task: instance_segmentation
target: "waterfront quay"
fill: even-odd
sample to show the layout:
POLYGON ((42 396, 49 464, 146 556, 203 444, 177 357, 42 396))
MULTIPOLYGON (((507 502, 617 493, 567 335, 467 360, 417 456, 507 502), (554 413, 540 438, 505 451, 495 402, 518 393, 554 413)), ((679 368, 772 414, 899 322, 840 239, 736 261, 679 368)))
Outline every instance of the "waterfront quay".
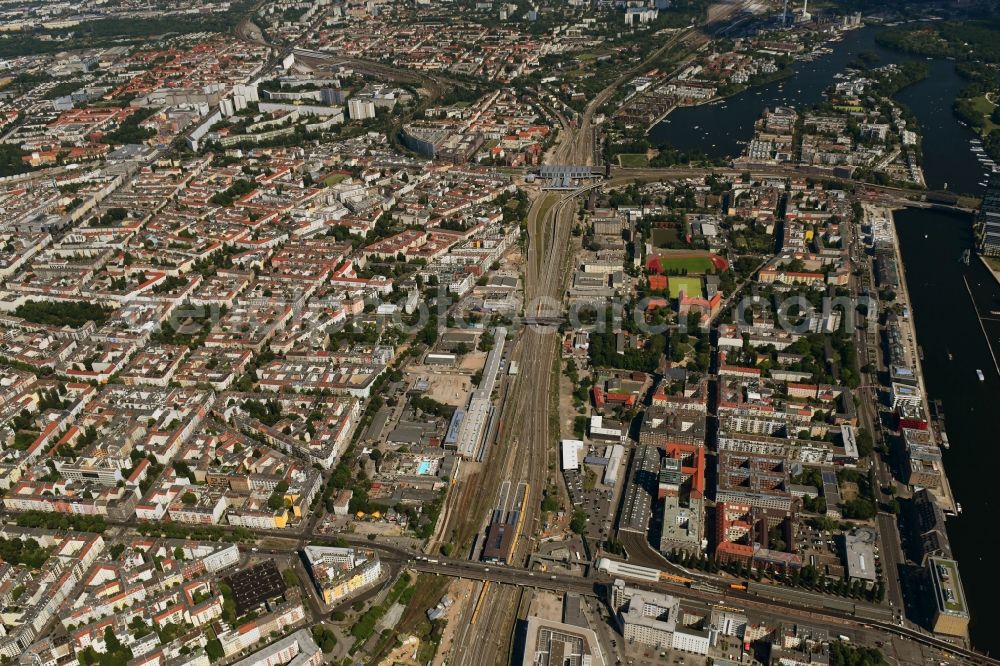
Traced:
MULTIPOLYGON (((947 446, 947 435, 942 426, 942 422, 934 418, 929 407, 931 403, 925 382, 922 364, 923 351, 917 338, 915 322, 916 314, 912 306, 906 279, 906 270, 900 249, 899 241, 892 209, 877 209, 889 221, 888 228, 892 235, 892 244, 894 256, 899 272, 899 287, 893 303, 901 307, 906 316, 900 317, 898 322, 904 343, 905 359, 906 363, 912 370, 918 393, 919 409, 930 424, 930 431, 936 433, 938 446, 947 446)), ((948 479, 942 468, 941 487, 935 493, 947 512, 955 514, 958 510, 948 479)), ((893 401, 893 395, 888 398, 893 401)))
POLYGON ((907 620, 969 644, 968 626, 971 615, 944 525, 946 516, 956 517, 962 510, 954 495, 944 465, 944 449, 950 447, 940 403, 932 403, 926 385, 923 366, 924 352, 917 336, 914 312, 893 209, 866 203, 862 225, 864 240, 873 260, 865 265, 879 298, 877 350, 865 352, 873 405, 876 411, 872 420, 875 439, 882 443, 882 453, 873 461, 880 505, 878 522, 889 579, 889 597, 902 604, 907 620), (916 591, 927 587, 936 593, 929 598, 916 591), (934 531, 944 538, 938 541, 927 536, 934 531), (944 591, 945 583, 955 586, 944 591))

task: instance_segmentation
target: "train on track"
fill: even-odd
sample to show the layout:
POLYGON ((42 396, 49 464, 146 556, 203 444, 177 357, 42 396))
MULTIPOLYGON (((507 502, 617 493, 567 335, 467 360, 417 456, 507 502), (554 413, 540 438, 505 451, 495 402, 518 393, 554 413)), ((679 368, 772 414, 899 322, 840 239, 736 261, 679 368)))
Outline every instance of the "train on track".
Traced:
POLYGON ((500 498, 487 528, 481 559, 486 562, 501 564, 510 564, 515 554, 523 527, 525 513, 530 492, 530 485, 525 482, 518 483, 512 497, 508 499, 510 483, 505 481, 506 493, 502 488, 500 498))

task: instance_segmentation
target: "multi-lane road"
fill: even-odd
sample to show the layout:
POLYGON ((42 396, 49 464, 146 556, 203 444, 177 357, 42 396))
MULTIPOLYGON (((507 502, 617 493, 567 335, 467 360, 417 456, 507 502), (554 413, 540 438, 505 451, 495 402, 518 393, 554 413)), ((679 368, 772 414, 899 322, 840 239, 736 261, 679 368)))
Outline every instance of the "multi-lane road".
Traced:
MULTIPOLYGON (((456 647, 461 643, 460 660, 452 659, 452 663, 472 664, 506 662, 506 657, 499 654, 509 647, 513 618, 520 606, 523 591, 530 589, 546 590, 559 593, 570 592, 590 597, 606 598, 608 587, 614 579, 602 571, 592 570, 585 576, 532 571, 518 566, 494 566, 458 558, 432 557, 404 547, 348 536, 347 540, 360 547, 376 550, 388 565, 395 568, 405 567, 418 572, 489 583, 487 595, 498 593, 509 602, 509 610, 495 603, 484 602, 472 632, 460 627, 456 647), (510 618, 512 624, 501 626, 496 623, 510 618), (483 627, 488 629, 482 634, 476 633, 483 627)), ((1000 665, 1000 661, 908 626, 867 618, 851 613, 790 601, 765 598, 751 592, 700 584, 693 587, 667 581, 655 582, 628 580, 629 586, 668 593, 707 607, 720 606, 741 608, 826 628, 834 635, 844 634, 870 644, 880 640, 899 639, 944 652, 967 663, 1000 665)), ((266 555, 286 555, 300 544, 290 539, 286 548, 259 548, 254 552, 266 555)), ((477 606, 478 592, 472 596, 471 607, 477 606)))

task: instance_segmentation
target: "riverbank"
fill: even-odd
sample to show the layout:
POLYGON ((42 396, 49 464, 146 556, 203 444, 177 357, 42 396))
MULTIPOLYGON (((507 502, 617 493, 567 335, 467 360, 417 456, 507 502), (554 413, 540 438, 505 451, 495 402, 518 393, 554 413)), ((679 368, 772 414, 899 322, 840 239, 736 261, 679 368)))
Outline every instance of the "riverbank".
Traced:
POLYGON ((989 345, 1000 348, 1000 319, 987 316, 993 311, 1000 311, 1000 285, 982 262, 973 261, 967 267, 958 258, 975 243, 970 214, 918 208, 909 208, 894 212, 896 237, 905 268, 904 279, 911 308, 917 314, 912 323, 925 354, 920 366, 929 400, 942 403, 950 446, 942 455, 954 501, 963 504, 963 514, 947 519, 948 551, 959 563, 971 616, 970 632, 974 646, 996 655, 1000 650, 1000 635, 992 629, 1000 615, 994 601, 1000 596, 1000 582, 984 544, 983 526, 993 519, 996 503, 994 470, 1000 465, 1000 447, 995 446, 996 395, 1000 395, 1000 375, 995 372, 989 345), (983 370, 984 380, 980 382, 975 370, 983 370), (988 315, 980 320, 976 310, 988 315))
POLYGON ((1000 129, 992 116, 997 106, 991 97, 1000 89, 993 67, 1000 59, 997 43, 1000 38, 1000 29, 994 21, 984 21, 973 16, 961 21, 952 19, 938 22, 917 21, 904 23, 882 31, 877 38, 879 46, 912 56, 957 61, 966 84, 954 99, 953 112, 959 120, 965 123, 982 136, 986 153, 996 160, 1000 160, 1000 129))
POLYGON ((647 125, 646 134, 650 133, 656 126, 665 120, 676 110, 680 108, 697 108, 715 106, 748 92, 791 78, 795 75, 794 69, 790 66, 782 69, 764 80, 743 85, 739 85, 738 89, 724 92, 702 102, 683 106, 672 105, 662 114, 647 125))
MULTIPOLYGON (((668 108, 665 112, 648 124, 646 130, 647 134, 663 121, 673 112, 679 108, 697 108, 717 105, 744 94, 792 79, 797 73, 796 65, 812 61, 818 58, 833 52, 827 44, 835 44, 843 38, 843 33, 839 33, 815 47, 813 51, 793 57, 790 62, 783 63, 781 67, 773 72, 755 75, 744 83, 732 83, 721 86, 713 97, 693 104, 680 106, 675 104, 668 108)), ((849 32, 856 28, 850 28, 844 32, 849 32)))
MULTIPOLYGON (((892 234, 892 241, 899 277, 899 288, 896 294, 895 304, 902 305, 907 316, 898 317, 899 327, 906 342, 907 365, 913 370, 917 382, 922 412, 929 423, 933 422, 929 411, 930 400, 928 391, 925 383, 921 349, 916 332, 916 314, 910 296, 905 264, 901 251, 899 237, 896 226, 895 211, 888 209, 876 209, 890 221, 889 228, 892 234)), ((951 488, 946 469, 941 469, 941 487, 932 491, 945 511, 956 515, 960 510, 951 488)), ((939 439, 935 444, 940 448, 943 442, 939 439)))
POLYGON ((808 107, 823 102, 825 90, 837 81, 836 77, 865 53, 876 54, 879 65, 918 61, 928 64, 929 76, 900 90, 892 99, 910 110, 920 125, 921 153, 934 158, 921 161, 921 169, 928 188, 980 196, 984 188, 985 168, 971 151, 971 140, 979 140, 976 133, 958 123, 952 112, 952 104, 957 95, 968 83, 956 73, 954 62, 946 60, 927 61, 922 58, 894 52, 876 44, 875 39, 883 27, 868 26, 844 34, 842 41, 830 45, 833 51, 809 61, 795 62, 795 76, 757 89, 745 91, 718 104, 678 108, 649 132, 649 142, 655 145, 666 145, 688 154, 702 153, 711 159, 733 158, 741 154, 746 144, 753 137, 754 125, 765 109, 780 106, 808 107))

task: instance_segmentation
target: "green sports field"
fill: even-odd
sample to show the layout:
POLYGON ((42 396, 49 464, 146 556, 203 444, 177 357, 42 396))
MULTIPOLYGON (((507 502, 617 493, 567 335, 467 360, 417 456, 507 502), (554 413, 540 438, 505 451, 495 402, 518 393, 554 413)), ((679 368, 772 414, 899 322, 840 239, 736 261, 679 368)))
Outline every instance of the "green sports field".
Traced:
POLYGON ((703 297, 702 279, 698 277, 687 276, 683 277, 673 276, 668 276, 669 292, 671 298, 677 298, 682 289, 686 292, 689 297, 703 297))

